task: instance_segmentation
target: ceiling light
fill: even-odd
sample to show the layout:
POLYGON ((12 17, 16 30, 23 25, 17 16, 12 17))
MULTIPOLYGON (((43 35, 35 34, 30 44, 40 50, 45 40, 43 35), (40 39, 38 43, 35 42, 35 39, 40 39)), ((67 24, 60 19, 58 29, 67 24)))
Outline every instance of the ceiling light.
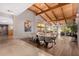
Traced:
POLYGON ((8 13, 13 14, 14 14, 14 12, 10 10, 7 10, 8 13))
POLYGON ((11 12, 12 12, 14 11, 8 10, 6 11, 11 12))

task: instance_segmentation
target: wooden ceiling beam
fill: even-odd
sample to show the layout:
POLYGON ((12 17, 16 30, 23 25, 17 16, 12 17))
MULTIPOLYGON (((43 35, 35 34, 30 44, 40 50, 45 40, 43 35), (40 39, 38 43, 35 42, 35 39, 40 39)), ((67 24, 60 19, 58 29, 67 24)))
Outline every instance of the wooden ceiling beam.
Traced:
POLYGON ((73 15, 77 13, 78 7, 77 9, 77 4, 73 3, 75 4, 72 4, 72 13, 73 15), (75 13, 73 12, 76 11, 75 13), (75 10, 75 8, 76 8, 76 9, 75 10))
POLYGON ((51 18, 49 17, 47 13, 44 14, 51 20, 49 21, 53 22, 55 24, 51 18))
MULTIPOLYGON (((54 12, 52 10, 52 12, 56 19, 57 21, 57 18, 54 12)), ((50 7, 45 3, 45 4, 50 10, 50 7)))
POLYGON ((42 19, 43 18, 48 24, 50 24, 44 17, 40 15, 42 19))
MULTIPOLYGON (((75 15, 74 15, 70 17, 66 17, 66 19, 69 19, 73 18, 73 19, 77 16, 75 15)), ((49 25, 51 23, 44 18, 44 17, 40 15, 49 25)), ((53 22, 57 21, 60 21, 65 19, 63 18, 58 20, 54 20, 51 22, 55 21, 53 22)))
POLYGON ((38 13, 31 9, 27 9, 35 13, 36 14, 38 13))
POLYGON ((36 14, 37 15, 44 13, 53 9, 64 6, 64 5, 68 5, 64 3, 65 4, 59 4, 46 10, 36 14))
MULTIPOLYGON (((55 13, 54 12, 53 10, 52 13, 56 19, 57 20, 58 19, 55 13)), ((45 3, 45 4, 50 10, 50 7, 45 3)))
MULTIPOLYGON (((72 3, 72 13, 74 16, 74 5, 72 3)), ((75 19, 72 20, 74 25, 75 22, 75 19)))
MULTIPOLYGON (((76 16, 77 15, 72 15, 74 16, 66 17, 66 19, 69 19, 73 18, 73 20, 76 16)), ((60 21, 65 19, 63 18, 58 20, 52 20, 55 21, 60 21)))
POLYGON ((52 19, 47 15, 49 14, 45 13, 46 16, 52 21, 52 19))
POLYGON ((40 10, 41 10, 42 13, 42 9, 39 7, 35 5, 32 5, 35 7, 40 10))
POLYGON ((61 7, 62 14, 64 18, 66 25, 67 23, 67 22, 66 18, 64 14, 63 8, 61 7))
POLYGON ((47 21, 44 17, 40 15, 43 19, 47 22, 47 21))
POLYGON ((54 12, 53 10, 52 13, 56 19, 57 21, 58 19, 55 13, 54 12))
POLYGON ((45 3, 44 3, 48 8, 52 8, 49 6, 45 3))
POLYGON ((72 3, 72 13, 74 16, 74 5, 72 3))

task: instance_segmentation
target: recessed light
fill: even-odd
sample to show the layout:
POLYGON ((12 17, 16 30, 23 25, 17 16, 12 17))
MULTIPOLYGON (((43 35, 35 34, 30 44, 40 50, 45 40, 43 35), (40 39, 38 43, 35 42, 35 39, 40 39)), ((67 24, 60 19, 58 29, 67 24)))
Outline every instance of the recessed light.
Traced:
POLYGON ((8 10, 6 11, 10 14, 14 14, 14 12, 10 10, 8 10))
POLYGON ((8 10, 6 11, 11 12, 12 12, 14 11, 8 10))

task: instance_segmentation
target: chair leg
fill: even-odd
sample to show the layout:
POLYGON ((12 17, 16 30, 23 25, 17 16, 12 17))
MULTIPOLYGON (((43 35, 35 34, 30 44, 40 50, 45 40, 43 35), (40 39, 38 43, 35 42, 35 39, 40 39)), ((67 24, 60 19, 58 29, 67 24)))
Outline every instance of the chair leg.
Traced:
POLYGON ((54 39, 54 44, 56 44, 55 40, 54 39))
POLYGON ((48 47, 48 43, 45 43, 44 47, 47 48, 48 47))

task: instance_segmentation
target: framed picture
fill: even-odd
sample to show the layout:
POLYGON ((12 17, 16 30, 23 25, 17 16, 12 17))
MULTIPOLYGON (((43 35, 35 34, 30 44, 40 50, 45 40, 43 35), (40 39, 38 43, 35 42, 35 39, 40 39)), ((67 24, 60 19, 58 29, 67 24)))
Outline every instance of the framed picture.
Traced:
POLYGON ((24 28, 25 32, 31 32, 31 21, 30 20, 26 20, 24 23, 24 28))

